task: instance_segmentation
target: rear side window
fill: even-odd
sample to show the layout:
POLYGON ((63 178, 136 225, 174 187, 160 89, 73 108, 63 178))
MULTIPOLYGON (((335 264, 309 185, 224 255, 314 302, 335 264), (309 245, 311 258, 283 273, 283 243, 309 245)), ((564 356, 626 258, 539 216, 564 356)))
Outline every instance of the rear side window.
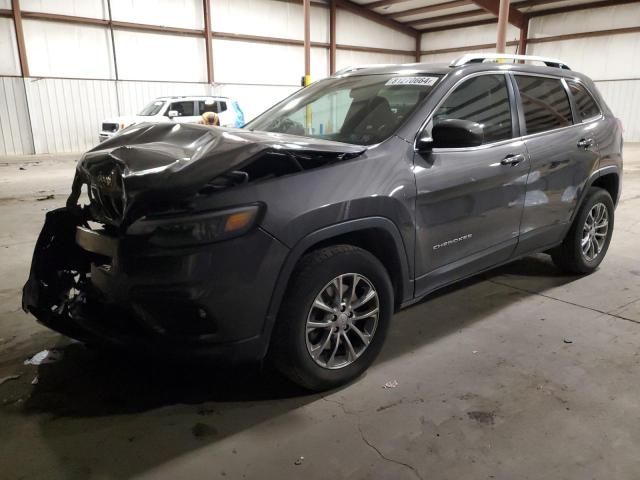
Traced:
POLYGON ((471 121, 483 125, 484 135, 484 143, 490 143, 512 138, 512 121, 508 90, 507 89, 505 75, 499 75, 483 75, 471 78, 460 85, 449 95, 435 113, 432 119, 434 125, 445 119, 457 119, 471 121))
POLYGON ((519 90, 524 112, 527 135, 572 125, 572 115, 570 103, 565 88, 559 79, 517 75, 515 77, 519 90))
POLYGON ((597 104, 593 98, 582 85, 569 81, 568 84, 575 101, 578 113, 578 117, 583 121, 600 115, 600 110, 597 104))
POLYGON ((227 105, 225 101, 211 100, 207 100, 203 101, 198 101, 198 114, 200 115, 206 112, 210 112, 219 113, 223 112, 227 110, 227 105))

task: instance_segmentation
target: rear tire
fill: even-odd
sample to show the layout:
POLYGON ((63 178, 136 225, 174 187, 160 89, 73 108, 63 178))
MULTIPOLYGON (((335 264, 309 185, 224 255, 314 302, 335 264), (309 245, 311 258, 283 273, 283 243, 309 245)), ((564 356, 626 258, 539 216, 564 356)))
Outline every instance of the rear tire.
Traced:
POLYGON ((591 187, 578 212, 571 227, 562 244, 550 252, 553 262, 565 272, 576 274, 589 274, 595 271, 604 258, 608 249, 613 231, 614 221, 614 205, 610 195, 606 190, 596 187, 591 187))
POLYGON ((335 245, 311 252, 302 258, 294 271, 280 309, 272 339, 271 354, 277 368, 294 382, 310 390, 319 391, 334 388, 350 381, 361 375, 373 362, 383 345, 393 311, 393 289, 388 273, 380 261, 370 253, 360 248, 349 245, 335 245))

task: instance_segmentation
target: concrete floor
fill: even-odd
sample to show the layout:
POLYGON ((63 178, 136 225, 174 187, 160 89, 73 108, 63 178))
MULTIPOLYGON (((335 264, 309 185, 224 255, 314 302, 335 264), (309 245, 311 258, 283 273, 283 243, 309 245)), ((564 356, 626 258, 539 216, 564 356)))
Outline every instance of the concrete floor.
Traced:
POLYGON ((32 249, 46 210, 63 204, 73 173, 73 158, 0 159, 0 266, 0 376, 21 375, 0 385, 0 477, 8 479, 242 478, 369 479, 639 479, 640 383, 637 376, 640 365, 640 144, 626 147, 624 194, 617 211, 615 233, 606 260, 595 274, 582 278, 561 275, 544 255, 530 257, 448 289, 397 315, 380 358, 364 377, 344 388, 321 395, 305 394, 272 372, 259 376, 252 370, 159 365, 139 360, 110 357, 71 342, 43 328, 19 310, 20 288, 26 278, 32 249), (65 356, 59 362, 38 367, 22 365, 25 358, 51 347, 62 348, 65 356), (382 388, 389 381, 397 381, 397 388, 382 388))

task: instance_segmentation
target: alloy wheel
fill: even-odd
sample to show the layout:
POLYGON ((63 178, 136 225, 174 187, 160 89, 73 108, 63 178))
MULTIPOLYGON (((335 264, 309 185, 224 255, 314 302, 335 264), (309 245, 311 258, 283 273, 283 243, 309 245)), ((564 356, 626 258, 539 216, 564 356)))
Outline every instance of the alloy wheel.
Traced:
POLYGON ((324 368, 331 369, 343 368, 353 363, 364 353, 371 343, 377 327, 380 310, 379 296, 374 286, 365 276, 355 273, 347 273, 338 276, 324 286, 316 297, 308 314, 306 324, 306 342, 307 350, 314 362, 324 368))
POLYGON ((601 202, 595 204, 591 209, 588 214, 584 224, 581 242, 581 247, 582 253, 587 261, 592 261, 598 257, 604 247, 609 229, 609 217, 607 207, 601 202))

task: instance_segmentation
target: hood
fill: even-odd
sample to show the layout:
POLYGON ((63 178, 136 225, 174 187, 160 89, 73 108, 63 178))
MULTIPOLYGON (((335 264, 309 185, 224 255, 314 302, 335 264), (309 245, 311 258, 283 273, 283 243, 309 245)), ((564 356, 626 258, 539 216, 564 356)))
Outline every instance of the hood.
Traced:
POLYGON ((156 208, 194 195, 215 178, 231 172, 244 183, 266 177, 298 172, 353 158, 363 153, 367 147, 283 134, 227 128, 214 128, 192 124, 155 124, 143 123, 126 128, 119 134, 93 148, 83 155, 77 166, 80 181, 87 184, 92 204, 99 200, 101 204, 108 203, 110 212, 106 217, 109 222, 119 224, 126 218, 145 211, 144 205, 152 204, 156 208))

